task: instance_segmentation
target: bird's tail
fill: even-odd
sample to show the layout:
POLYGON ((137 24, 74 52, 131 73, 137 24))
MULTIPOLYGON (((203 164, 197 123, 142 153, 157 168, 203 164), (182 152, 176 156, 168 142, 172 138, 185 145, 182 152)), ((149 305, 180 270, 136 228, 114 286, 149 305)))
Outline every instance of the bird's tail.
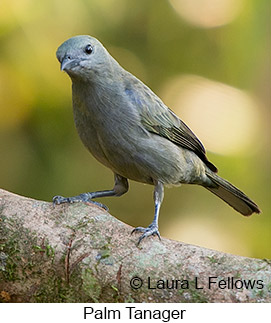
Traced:
POLYGON ((256 204, 247 196, 244 193, 227 181, 219 176, 215 173, 208 169, 206 169, 206 175, 215 185, 214 187, 206 186, 204 187, 219 197, 227 203, 237 211, 246 216, 248 216, 255 212, 256 213, 260 213, 260 210, 256 204))

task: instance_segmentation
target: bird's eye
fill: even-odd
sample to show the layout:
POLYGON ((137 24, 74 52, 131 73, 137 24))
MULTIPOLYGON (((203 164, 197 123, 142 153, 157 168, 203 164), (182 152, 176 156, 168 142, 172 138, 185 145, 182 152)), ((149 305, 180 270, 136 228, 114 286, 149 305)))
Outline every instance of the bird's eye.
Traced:
POLYGON ((93 47, 89 44, 85 47, 85 51, 87 54, 91 54, 93 51, 93 47))

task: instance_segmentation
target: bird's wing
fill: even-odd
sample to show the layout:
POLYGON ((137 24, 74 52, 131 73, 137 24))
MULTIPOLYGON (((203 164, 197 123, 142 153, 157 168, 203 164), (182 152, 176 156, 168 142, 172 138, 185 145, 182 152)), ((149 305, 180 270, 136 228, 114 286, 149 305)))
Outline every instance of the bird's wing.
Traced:
POLYGON ((205 148, 196 136, 185 123, 176 116, 147 86, 143 85, 143 88, 141 88, 140 95, 133 90, 128 90, 127 93, 139 109, 139 112, 142 124, 148 131, 161 136, 182 147, 190 150, 194 152, 212 171, 217 172, 217 168, 207 159, 205 148))

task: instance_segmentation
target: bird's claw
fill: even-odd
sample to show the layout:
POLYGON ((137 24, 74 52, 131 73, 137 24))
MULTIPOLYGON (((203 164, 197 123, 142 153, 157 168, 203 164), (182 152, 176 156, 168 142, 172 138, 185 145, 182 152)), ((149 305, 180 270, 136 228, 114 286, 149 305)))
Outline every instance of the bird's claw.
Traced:
POLYGON ((159 232, 158 227, 157 225, 152 223, 147 228, 141 227, 137 227, 132 230, 131 234, 135 233, 136 232, 140 232, 144 233, 139 237, 138 243, 137 241, 137 247, 143 239, 149 236, 153 235, 157 235, 160 241, 161 239, 161 237, 159 232))
POLYGON ((71 203, 69 204, 80 202, 89 203, 94 204, 106 210, 107 211, 109 210, 107 206, 103 204, 92 200, 90 194, 86 193, 82 193, 82 194, 72 197, 54 196, 53 199, 53 204, 55 205, 59 205, 65 203, 71 203))
POLYGON ((57 205, 65 203, 73 203, 71 202, 70 202, 69 198, 66 198, 62 196, 54 196, 53 199, 53 204, 56 205, 57 205))
POLYGON ((92 201, 91 200, 91 195, 87 193, 82 193, 82 194, 75 196, 71 197, 55 196, 53 197, 53 201, 54 205, 57 205, 65 203, 69 203, 86 202, 94 202, 92 201))

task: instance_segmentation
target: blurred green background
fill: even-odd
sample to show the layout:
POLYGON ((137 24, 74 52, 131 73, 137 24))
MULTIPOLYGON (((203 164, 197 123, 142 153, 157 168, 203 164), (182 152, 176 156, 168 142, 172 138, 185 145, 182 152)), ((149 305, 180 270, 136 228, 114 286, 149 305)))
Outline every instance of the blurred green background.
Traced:
MULTIPOLYGON (((60 67, 55 57, 56 48, 69 37, 79 34, 89 34, 99 39, 120 64, 138 77, 150 87, 188 124, 204 143, 210 159, 219 169, 219 173, 244 191, 259 204, 263 214, 244 218, 202 187, 185 185, 179 188, 166 189, 159 222, 161 235, 173 239, 231 253, 252 257, 271 258, 270 148, 270 36, 268 29, 268 20, 270 16, 269 0, 148 0, 129 1, 125 0, 0 0, 0 172, 1 188, 29 197, 50 201, 54 195, 72 196, 83 192, 112 188, 113 176, 110 170, 99 164, 84 148, 77 135, 73 122, 71 102, 71 82, 66 74, 60 72, 60 67)), ((146 226, 152 221, 153 215, 152 187, 130 181, 130 191, 121 198, 110 198, 99 200, 109 206, 111 214, 133 226, 146 226)))

